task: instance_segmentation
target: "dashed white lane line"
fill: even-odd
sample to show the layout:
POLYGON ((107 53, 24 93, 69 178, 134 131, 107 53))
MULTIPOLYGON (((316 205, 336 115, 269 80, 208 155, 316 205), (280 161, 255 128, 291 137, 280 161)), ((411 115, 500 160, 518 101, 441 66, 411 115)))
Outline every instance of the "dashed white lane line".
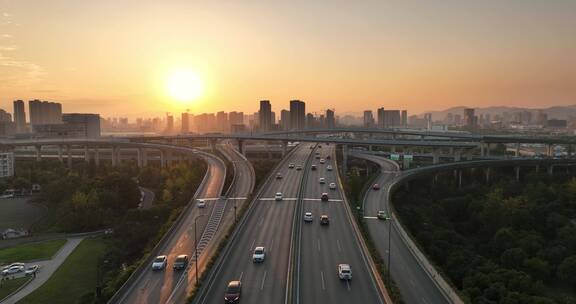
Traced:
POLYGON ((364 219, 379 219, 377 217, 373 216, 364 216, 364 219))
POLYGON ((267 274, 267 271, 265 271, 263 275, 263 278, 261 283, 260 290, 263 290, 267 274))
POLYGON ((251 253, 254 248, 255 243, 256 239, 254 239, 252 243, 250 248, 249 249, 249 250, 251 253))
POLYGON ((320 239, 318 239, 317 244, 318 251, 321 251, 320 246, 320 239))
POLYGON ((271 254, 274 244, 274 239, 272 239, 269 251, 271 254))
POLYGON ((346 280, 347 288, 349 292, 351 289, 350 280, 346 280))
POLYGON ((338 251, 340 251, 341 253, 342 249, 339 239, 337 239, 337 245, 338 251))
POLYGON ((241 281, 242 281, 243 273, 242 271, 241 273, 238 280, 241 281))
MULTIPOLYGON (((277 199, 273 198, 260 198, 259 201, 274 201, 277 199)), ((298 199, 296 198, 283 198, 283 199, 279 201, 295 201, 298 199)))
POLYGON ((320 274, 321 272, 321 284, 322 290, 326 290, 325 282, 323 273, 321 270, 320 274))
MULTIPOLYGON (((319 198, 304 198, 301 200, 306 201, 321 201, 321 199, 319 198)), ((328 202, 341 202, 344 200, 340 199, 329 199, 328 202)))

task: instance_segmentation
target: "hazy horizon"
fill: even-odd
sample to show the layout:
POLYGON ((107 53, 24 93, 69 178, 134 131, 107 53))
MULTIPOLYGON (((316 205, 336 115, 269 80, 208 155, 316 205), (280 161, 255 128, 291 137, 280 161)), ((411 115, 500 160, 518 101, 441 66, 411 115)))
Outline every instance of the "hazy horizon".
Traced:
POLYGON ((237 110, 252 113, 257 111, 259 99, 270 99, 275 112, 287 108, 290 99, 304 100, 310 113, 333 107, 338 113, 357 112, 382 106, 391 109, 407 109, 411 115, 457 106, 483 107, 494 106, 510 106, 535 108, 576 104, 576 19, 576 2, 567 0, 547 1, 526 0, 467 2, 453 0, 404 2, 376 1, 353 3, 342 1, 298 1, 282 4, 256 0, 239 3, 204 3, 179 0, 161 1, 121 1, 104 0, 92 2, 61 0, 48 1, 0 0, 0 107, 11 113, 13 99, 39 99, 63 102, 65 112, 96 112, 106 116, 141 116, 145 113, 178 113, 189 109, 193 113, 237 110), (195 101, 174 100, 166 91, 166 83, 173 70, 189 69, 198 75, 203 89, 195 101))

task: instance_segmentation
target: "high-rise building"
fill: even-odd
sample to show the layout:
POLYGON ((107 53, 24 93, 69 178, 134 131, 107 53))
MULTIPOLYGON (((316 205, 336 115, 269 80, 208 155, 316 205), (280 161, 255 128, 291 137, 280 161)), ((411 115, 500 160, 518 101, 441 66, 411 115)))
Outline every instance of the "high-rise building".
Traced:
POLYGON ((425 113, 424 116, 425 123, 426 125, 426 129, 431 130, 432 128, 433 123, 432 118, 432 114, 430 113, 425 113))
POLYGON ((295 130, 302 130, 305 128, 306 124, 306 119, 305 104, 303 101, 297 100, 291 100, 290 103, 290 129, 295 130))
POLYGON ((24 102, 21 100, 16 100, 13 102, 14 110, 14 121, 16 129, 16 133, 25 133, 26 131, 26 116, 24 106, 24 102))
POLYGON ((167 133, 171 133, 174 129, 174 117, 172 115, 168 115, 167 113, 166 120, 166 127, 165 132, 167 133))
POLYGON ((272 116, 271 105, 269 100, 261 100, 260 102, 259 119, 259 129, 264 132, 269 131, 271 130, 272 121, 271 123, 272 116))
POLYGON ((230 128, 230 130, 237 129, 235 130, 239 130, 243 127, 240 127, 241 125, 243 126, 244 124, 244 113, 242 112, 238 112, 234 111, 229 113, 228 117, 230 128))
POLYGON ((325 124, 327 128, 331 129, 335 128, 335 119, 334 110, 329 109, 327 110, 326 111, 326 122, 325 124))
POLYGON ((384 110, 383 113, 383 121, 382 123, 384 128, 386 128, 397 127, 401 125, 401 120, 400 111, 398 110, 384 110))
POLYGON ((384 128, 385 128, 385 119, 384 115, 385 111, 383 107, 377 109, 377 127, 381 129, 384 128))
POLYGON ((227 113, 223 111, 220 111, 216 113, 216 131, 225 132, 229 131, 228 130, 228 117, 227 113))
POLYGON ((476 122, 477 118, 475 116, 475 110, 472 108, 467 108, 465 109, 464 110, 464 126, 470 130, 475 129, 477 123, 476 122))
POLYGON ((188 113, 181 113, 181 133, 185 134, 190 132, 190 114, 188 113))
POLYGON ((401 113, 401 125, 404 129, 405 128, 408 126, 408 119, 407 110, 402 110, 401 113))
POLYGON ((90 138, 97 138, 101 136, 100 115, 98 114, 72 113, 62 114, 62 121, 64 125, 75 126, 81 126, 77 129, 80 129, 84 131, 83 137, 90 138))
POLYGON ((307 129, 312 129, 317 127, 316 119, 312 113, 308 113, 306 116, 306 121, 305 125, 307 129))
POLYGON ((62 121, 62 107, 60 103, 36 100, 29 100, 30 123, 31 125, 54 124, 60 124, 62 121))
POLYGON ((371 110, 365 110, 363 114, 363 126, 366 128, 372 128, 376 125, 375 124, 373 113, 371 110))
POLYGON ((280 129, 285 130, 289 130, 290 128, 290 111, 286 110, 281 110, 280 115, 280 120, 279 125, 280 123, 280 129))

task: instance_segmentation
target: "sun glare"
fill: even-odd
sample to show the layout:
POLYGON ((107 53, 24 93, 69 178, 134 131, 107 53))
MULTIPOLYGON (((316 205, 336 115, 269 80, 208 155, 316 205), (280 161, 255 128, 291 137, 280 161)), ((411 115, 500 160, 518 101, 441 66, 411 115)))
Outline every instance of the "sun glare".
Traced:
POLYGON ((170 73, 168 77, 166 83, 166 89, 169 96, 175 100, 179 102, 187 102, 192 101, 198 98, 202 95, 202 82, 198 74, 193 71, 189 70, 177 70, 170 73))

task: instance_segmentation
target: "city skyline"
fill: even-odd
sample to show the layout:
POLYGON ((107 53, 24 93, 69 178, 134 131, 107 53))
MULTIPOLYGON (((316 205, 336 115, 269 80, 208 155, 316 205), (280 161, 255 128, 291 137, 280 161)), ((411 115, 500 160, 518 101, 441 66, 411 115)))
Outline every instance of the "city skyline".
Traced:
POLYGON ((309 113, 333 108, 341 113, 362 111, 355 108, 358 103, 367 109, 387 108, 404 109, 416 114, 458 106, 479 107, 505 105, 536 108, 551 105, 576 105, 576 62, 567 59, 576 46, 576 3, 568 1, 545 3, 537 1, 486 1, 474 4, 454 2, 401 4, 388 2, 369 2, 359 6, 343 2, 320 3, 297 2, 291 5, 260 2, 203 4, 175 1, 159 4, 152 1, 137 1, 82 3, 61 0, 44 3, 5 0, 0 2, 1 16, 0 37, 0 108, 9 109, 13 100, 47 99, 65 103, 72 112, 99 112, 104 116, 150 116, 166 112, 179 113, 189 109, 194 113, 215 112, 231 108, 248 113, 258 111, 257 100, 270 100, 277 115, 293 99, 305 100, 309 113), (192 103, 175 101, 171 96, 187 96, 181 92, 167 92, 166 83, 173 69, 192 69, 202 81, 202 95, 192 103))

